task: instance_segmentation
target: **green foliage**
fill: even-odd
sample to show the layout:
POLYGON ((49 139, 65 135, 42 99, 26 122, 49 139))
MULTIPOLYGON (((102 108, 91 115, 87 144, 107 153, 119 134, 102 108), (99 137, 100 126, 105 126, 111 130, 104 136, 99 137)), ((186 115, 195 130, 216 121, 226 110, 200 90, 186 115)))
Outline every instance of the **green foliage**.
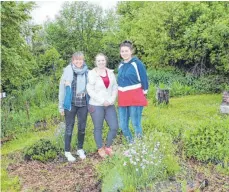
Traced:
POLYGON ((11 191, 20 191, 20 181, 18 176, 14 177, 13 178, 8 175, 6 170, 1 170, 1 190, 2 192, 6 191, 4 192, 11 191))
POLYGON ((176 66, 179 68, 185 69, 197 75, 201 75, 207 72, 220 72, 225 75, 229 73, 228 56, 228 46, 229 22, 228 18, 229 10, 228 2, 142 2, 120 2, 118 6, 117 12, 120 16, 120 31, 119 36, 125 38, 133 40, 136 46, 136 53, 148 66, 161 67, 169 65, 176 66))
POLYGON ((177 96, 181 96, 193 94, 197 92, 198 91, 196 91, 190 86, 186 85, 182 85, 179 81, 176 81, 172 83, 171 87, 170 96, 172 97, 177 96))
POLYGON ((190 127, 184 131, 184 139, 185 143, 184 144, 186 153, 188 157, 195 156, 197 159, 205 161, 209 161, 209 160, 215 163, 219 161, 225 161, 223 160, 229 161, 229 152, 227 147, 225 146, 229 146, 229 142, 228 138, 229 134, 229 119, 227 119, 216 115, 211 118, 204 121, 199 121, 196 125, 195 127, 190 127))
POLYGON ((155 86, 161 88, 165 88, 170 89, 170 95, 171 97, 189 95, 199 93, 217 93, 221 92, 226 89, 227 86, 229 81, 228 77, 226 77, 218 75, 204 75, 206 76, 197 77, 189 73, 185 74, 182 74, 181 72, 169 69, 170 70, 162 70, 164 69, 156 70, 150 69, 148 72, 149 81, 151 85, 149 86, 155 86))
POLYGON ((94 60, 95 55, 100 51, 101 45, 102 31, 104 26, 103 19, 103 13, 102 8, 93 4, 86 2, 82 2, 79 1, 75 2, 65 2, 61 11, 60 12, 60 16, 54 22, 48 21, 45 26, 45 30, 47 34, 47 39, 50 44, 57 49, 62 56, 64 60, 69 60, 72 54, 76 51, 83 51, 86 57, 86 60, 89 65, 93 66, 92 64, 94 60))
POLYGON ((40 75, 41 74, 49 76, 52 75, 56 80, 58 76, 58 80, 59 79, 62 73, 63 67, 65 62, 60 58, 60 55, 55 48, 50 48, 46 50, 44 54, 40 54, 37 59, 37 62, 39 67, 37 71, 40 75))
POLYGON ((49 77, 44 77, 46 78, 40 79, 40 82, 35 83, 35 86, 32 82, 26 90, 22 89, 19 90, 13 94, 10 95, 14 98, 12 98, 11 101, 9 101, 12 108, 13 109, 16 111, 20 109, 25 109, 25 104, 26 102, 31 106, 43 107, 48 103, 51 101, 56 101, 58 93, 58 83, 49 77))
POLYGON ((35 123, 41 121, 46 121, 48 125, 51 121, 51 119, 58 116, 57 104, 58 86, 55 81, 48 77, 46 77, 38 83, 34 85, 31 83, 30 87, 25 90, 21 89, 14 92, 2 101, 2 108, 1 113, 2 119, 1 124, 2 132, 1 137, 10 136, 14 136, 19 133, 30 130, 34 127, 35 123))
POLYGON ((149 184, 154 182, 160 179, 164 179, 170 175, 172 175, 179 170, 179 167, 174 156, 174 149, 171 143, 171 139, 165 134, 157 132, 153 132, 149 139, 145 138, 141 140, 136 139, 134 143, 127 146, 123 148, 120 148, 118 153, 111 159, 107 159, 103 164, 99 165, 98 169, 100 172, 103 182, 102 191, 115 191, 119 190, 128 191, 139 189, 140 190, 144 190, 149 184), (158 139, 163 143, 158 142, 157 139, 158 139), (173 167, 169 166, 169 165, 173 164, 173 167))
POLYGON ((185 75, 178 71, 176 71, 173 69, 159 69, 157 70, 150 68, 147 73, 148 74, 149 82, 158 86, 161 83, 168 85, 169 85, 175 81, 184 82, 182 83, 186 84, 188 83, 185 77, 185 75))
POLYGON ((36 63, 24 38, 24 34, 22 34, 23 28, 23 24, 30 19, 29 13, 32 9, 35 3, 31 2, 12 2, 14 1, 9 2, 5 1, 6 2, 1 2, 1 57, 2 55, 1 70, 2 74, 1 79, 2 87, 5 91, 10 92, 14 89, 19 87, 23 84, 25 80, 32 78, 32 72, 36 67, 36 63))
POLYGON ((227 88, 229 84, 229 78, 221 75, 205 75, 207 76, 202 76, 197 79, 193 81, 192 86, 192 87, 198 91, 198 93, 219 93, 225 90, 227 90, 227 88))
POLYGON ((24 150, 24 156, 26 160, 36 160, 40 161, 45 162, 55 159, 58 153, 58 151, 55 145, 52 144, 50 140, 45 139, 41 139, 38 141, 33 145, 29 147, 24 150))
POLYGON ((222 100, 221 95, 201 95, 197 96, 189 96, 178 98, 171 98, 168 106, 154 106, 152 101, 150 100, 148 107, 144 109, 143 114, 143 128, 144 134, 148 135, 151 134, 152 130, 156 130, 161 132, 170 134, 174 141, 181 142, 181 148, 185 148, 183 152, 188 155, 187 156, 196 158, 200 160, 207 161, 211 161, 215 163, 224 161, 228 161, 228 138, 229 120, 228 116, 222 116, 219 112, 219 107, 222 100))
POLYGON ((41 122, 45 122, 46 125, 42 125, 42 130, 43 128, 47 129, 52 122, 52 118, 54 118, 58 117, 57 103, 50 103, 52 102, 46 104, 48 105, 41 108, 36 106, 32 107, 29 108, 28 111, 24 110, 14 111, 8 111, 2 110, 2 119, 1 124, 2 132, 1 137, 14 137, 18 134, 20 133, 29 131, 33 129, 36 131, 40 130, 38 129, 40 128, 36 126, 36 123, 41 122))
POLYGON ((65 127, 65 123, 61 122, 60 122, 57 127, 55 131, 54 138, 53 136, 53 141, 55 145, 59 151, 64 151, 64 141, 65 127))
POLYGON ((105 12, 104 21, 105 25, 104 23, 103 37, 101 40, 101 46, 102 44, 101 51, 102 52, 107 55, 108 59, 108 67, 112 69, 117 70, 120 62, 119 44, 122 42, 124 37, 123 38, 120 34, 120 22, 119 17, 116 13, 116 9, 112 9, 105 12))
MULTIPOLYGON (((118 171, 117 166, 114 167, 109 170, 109 174, 108 174, 104 177, 102 187, 102 191, 106 192, 110 192, 119 191, 123 188, 123 183, 121 175, 119 173, 119 169, 118 171)), ((116 161, 114 160, 111 162, 113 163, 116 161)), ((110 162, 105 162, 108 163, 112 163, 110 162)))

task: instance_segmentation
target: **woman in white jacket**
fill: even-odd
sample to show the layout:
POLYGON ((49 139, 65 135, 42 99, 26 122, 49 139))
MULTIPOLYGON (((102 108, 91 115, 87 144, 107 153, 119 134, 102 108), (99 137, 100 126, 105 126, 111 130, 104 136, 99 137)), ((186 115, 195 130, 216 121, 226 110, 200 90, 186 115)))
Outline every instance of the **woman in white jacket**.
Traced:
POLYGON ((89 70, 88 76, 87 91, 90 97, 89 102, 89 112, 92 118, 94 126, 94 136, 95 140, 98 150, 98 152, 101 157, 105 157, 107 155, 112 155, 112 149, 111 147, 113 140, 116 136, 118 128, 118 123, 116 110, 114 105, 117 95, 117 85, 116 78, 112 70, 106 68, 107 58, 104 54, 100 53, 95 56, 95 63, 96 67, 90 71, 89 70), (105 147, 103 147, 102 139, 102 135, 103 123, 105 119, 109 127, 109 131, 107 137, 105 147))

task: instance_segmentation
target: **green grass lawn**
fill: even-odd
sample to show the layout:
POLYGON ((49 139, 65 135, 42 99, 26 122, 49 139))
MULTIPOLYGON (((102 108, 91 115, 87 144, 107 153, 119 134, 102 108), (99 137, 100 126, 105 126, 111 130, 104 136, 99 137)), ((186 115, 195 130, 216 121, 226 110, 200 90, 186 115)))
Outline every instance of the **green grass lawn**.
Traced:
POLYGON ((149 102, 149 106, 145 108, 143 114, 144 114, 143 121, 143 129, 148 133, 152 129, 156 129, 167 132, 172 133, 174 137, 176 136, 185 129, 189 129, 190 127, 194 127, 200 123, 200 122, 208 120, 214 118, 219 119, 223 119, 223 121, 226 125, 229 121, 229 117, 219 113, 219 108, 221 101, 221 95, 216 94, 212 95, 204 95, 188 96, 177 98, 171 98, 168 106, 164 105, 160 106, 154 106, 152 102, 149 102), (150 129, 147 128, 150 127, 150 129))

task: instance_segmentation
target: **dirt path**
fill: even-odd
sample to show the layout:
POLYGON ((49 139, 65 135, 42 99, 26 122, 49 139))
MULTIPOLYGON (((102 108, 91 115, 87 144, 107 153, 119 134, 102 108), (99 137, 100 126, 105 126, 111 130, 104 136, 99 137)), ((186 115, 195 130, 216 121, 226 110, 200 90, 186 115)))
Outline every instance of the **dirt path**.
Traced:
POLYGON ((78 192, 76 191, 85 192, 96 192, 100 191, 101 186, 100 186, 94 166, 102 160, 94 153, 87 156, 89 157, 84 161, 77 159, 77 161, 73 163, 66 162, 66 161, 62 156, 56 161, 51 162, 47 163, 42 163, 38 161, 33 161, 25 162, 27 161, 22 161, 16 164, 9 165, 8 170, 12 176, 19 176, 22 186, 21 191, 30 191, 37 192, 35 191, 57 192, 61 191, 70 192, 78 192))

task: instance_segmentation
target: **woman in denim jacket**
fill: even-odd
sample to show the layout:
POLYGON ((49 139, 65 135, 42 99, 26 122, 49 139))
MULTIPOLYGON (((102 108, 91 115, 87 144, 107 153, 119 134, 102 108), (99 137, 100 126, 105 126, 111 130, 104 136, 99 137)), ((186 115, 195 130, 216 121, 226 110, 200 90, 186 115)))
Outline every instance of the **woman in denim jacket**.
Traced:
POLYGON ((75 116, 77 115, 78 123, 78 144, 77 149, 78 147, 77 154, 81 159, 85 159, 86 157, 84 152, 83 147, 87 117, 88 112, 87 105, 87 101, 86 86, 87 80, 88 68, 84 61, 84 56, 82 52, 77 52, 72 55, 72 60, 70 64, 65 68, 60 81, 59 92, 59 110, 61 115, 65 116, 66 129, 65 130, 65 156, 68 160, 68 161, 72 162, 76 160, 72 155, 70 151, 70 147, 75 120, 75 116))

